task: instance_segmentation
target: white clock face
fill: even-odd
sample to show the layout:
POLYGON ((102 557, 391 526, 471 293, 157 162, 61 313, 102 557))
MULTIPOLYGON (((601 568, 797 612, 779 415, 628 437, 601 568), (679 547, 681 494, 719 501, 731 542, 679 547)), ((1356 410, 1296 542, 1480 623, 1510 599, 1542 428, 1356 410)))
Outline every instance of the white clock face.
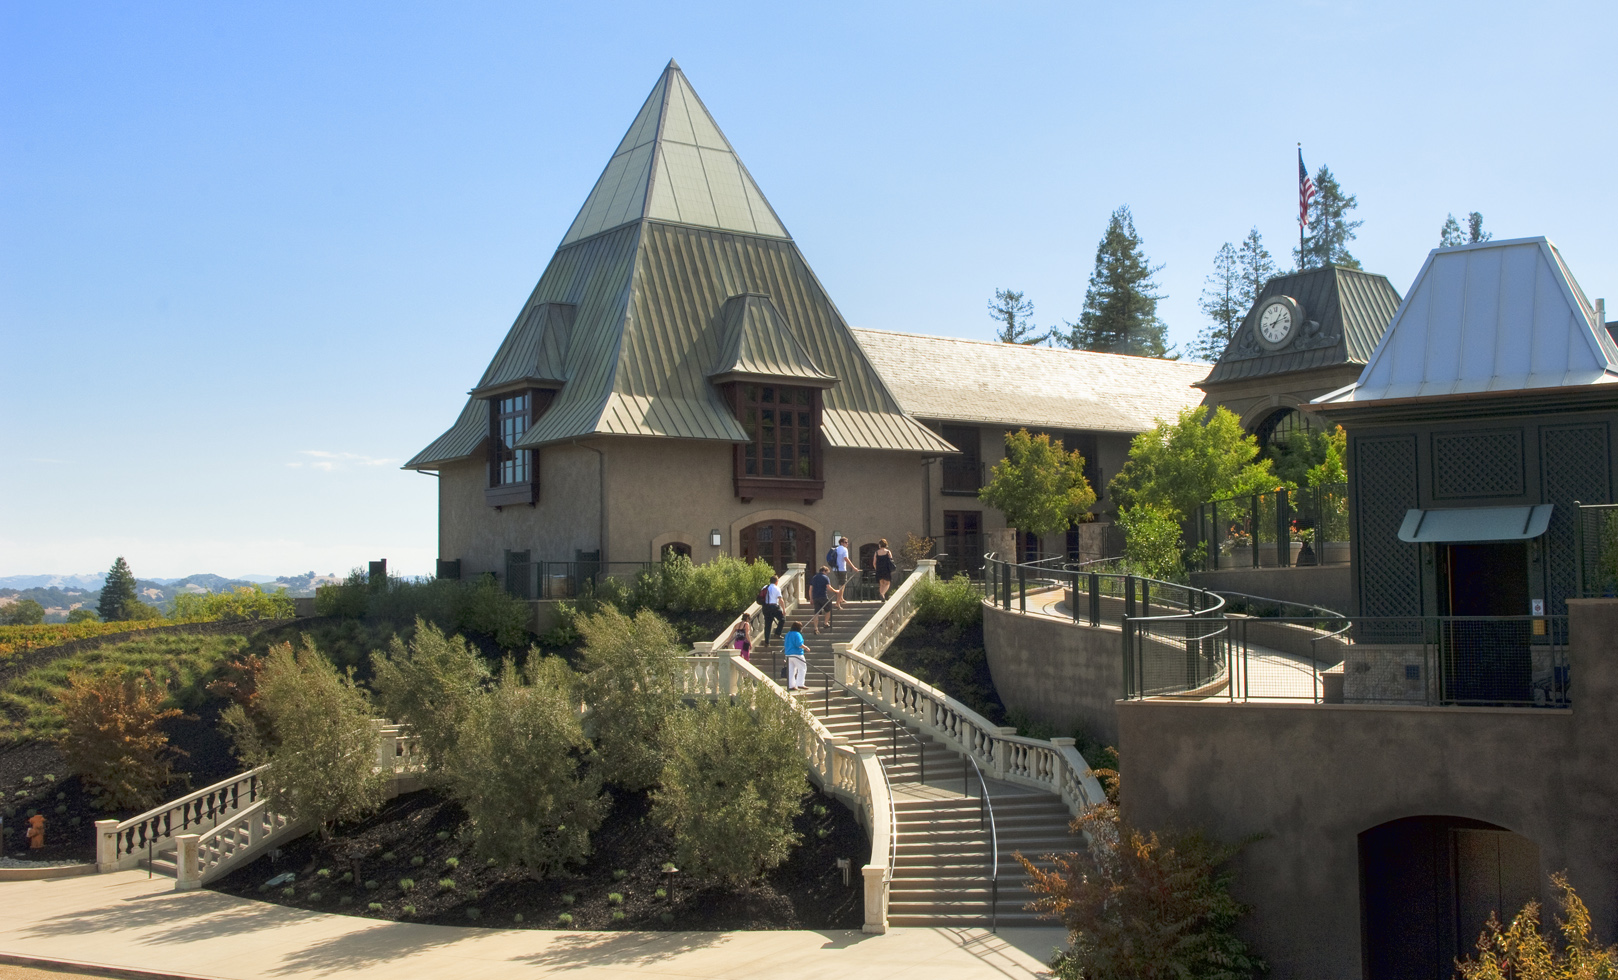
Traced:
POLYGON ((1260 333, 1269 343, 1279 345, 1287 338, 1293 327, 1293 316, 1286 304, 1277 302, 1269 305, 1261 313, 1259 324, 1260 333))

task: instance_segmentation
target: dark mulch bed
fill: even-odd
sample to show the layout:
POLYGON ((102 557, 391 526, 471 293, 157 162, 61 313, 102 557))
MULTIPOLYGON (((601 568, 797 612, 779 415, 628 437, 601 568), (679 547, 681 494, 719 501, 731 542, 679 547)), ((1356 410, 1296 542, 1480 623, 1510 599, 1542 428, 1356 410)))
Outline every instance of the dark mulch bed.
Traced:
POLYGON ((456 802, 429 790, 400 796, 372 818, 344 828, 328 843, 311 834, 287 845, 276 860, 267 856, 209 886, 219 891, 294 907, 389 920, 508 928, 674 930, 735 930, 856 928, 864 921, 860 868, 868 860, 870 843, 846 806, 812 791, 795 825, 803 839, 790 858, 756 885, 741 889, 703 887, 661 869, 673 856, 672 834, 650 820, 647 794, 616 792, 612 810, 592 841, 594 851, 587 864, 564 878, 537 882, 521 869, 490 867, 473 859, 471 845, 462 841, 465 814, 456 802), (267 890, 265 882, 289 870, 297 875, 294 884, 267 890), (849 858, 853 871, 847 887, 835 859, 849 858), (454 890, 439 887, 444 877, 454 880, 454 890), (557 921, 563 912, 572 916, 570 925, 557 921), (403 878, 415 882, 408 891, 400 887, 403 878), (445 864, 452 857, 461 863, 454 869, 445 864))
POLYGON ((914 618, 895 639, 881 657, 884 662, 944 691, 996 724, 1006 724, 1007 711, 998 694, 987 661, 982 623, 963 628, 946 621, 922 621, 914 618))

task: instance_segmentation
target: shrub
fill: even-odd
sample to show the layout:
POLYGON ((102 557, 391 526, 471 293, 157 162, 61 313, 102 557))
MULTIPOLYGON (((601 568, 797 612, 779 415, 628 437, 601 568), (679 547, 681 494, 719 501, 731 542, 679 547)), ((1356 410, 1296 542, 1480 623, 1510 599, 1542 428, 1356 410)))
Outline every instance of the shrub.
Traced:
POLYGON ((375 912, 382 912, 384 907, 380 902, 372 902, 368 904, 368 910, 375 912))
POLYGON ((350 676, 342 676, 307 638, 302 652, 295 652, 288 642, 271 648, 256 679, 259 704, 268 722, 269 738, 264 737, 239 705, 233 705, 222 714, 221 723, 235 738, 239 755, 247 764, 272 763, 264 781, 273 806, 316 825, 325 840, 336 823, 356 819, 374 811, 381 803, 385 776, 375 771, 378 738, 368 700, 350 676))
POLYGON ((1593 933, 1590 913, 1562 872, 1551 876, 1552 883, 1561 893, 1557 900, 1563 912, 1555 920, 1560 942, 1542 932, 1540 904, 1535 901, 1529 901, 1504 929, 1493 915, 1476 943, 1479 958, 1456 963, 1460 976, 1466 980, 1514 980, 1519 977, 1540 980, 1580 980, 1618 976, 1618 946, 1601 946, 1593 933))
POLYGON ((95 795, 95 805, 101 809, 143 809, 158 801, 159 792, 171 780, 171 750, 160 726, 164 720, 182 715, 178 708, 163 708, 168 692, 148 674, 120 674, 108 672, 97 675, 73 674, 59 699, 67 731, 56 741, 68 766, 81 777, 95 795))
POLYGON ((568 928, 572 926, 574 920, 572 914, 564 912, 558 915, 557 920, 558 925, 564 928, 568 928))
POLYGON ((624 898, 623 893, 613 892, 608 894, 608 902, 612 905, 622 905, 624 898))
POLYGON ((470 818, 477 854, 505 865, 522 865, 537 877, 558 873, 569 864, 582 861, 590 852, 590 835, 600 824, 606 810, 599 774, 583 770, 580 763, 589 750, 577 711, 576 678, 565 662, 555 657, 534 657, 528 663, 528 684, 522 683, 513 663, 507 659, 499 683, 475 699, 453 752, 451 790, 470 818))
POLYGON ((580 617, 577 625, 585 641, 583 687, 585 700, 591 707, 590 722, 604 779, 630 790, 640 790, 655 785, 662 771, 665 730, 672 715, 682 711, 683 663, 675 631, 657 615, 644 609, 631 618, 609 607, 594 615, 580 617))
POLYGON ((81 607, 69 611, 66 618, 66 622, 70 624, 75 624, 83 622, 99 622, 99 617, 95 610, 87 608, 81 607))
POLYGON ((1180 544, 1181 526, 1171 511, 1156 505, 1142 504, 1137 506, 1120 508, 1117 521, 1125 534, 1125 555, 1130 572, 1152 578, 1171 581, 1184 579, 1180 544))
POLYGON ((738 883, 752 880, 784 861, 799 839, 792 826, 808 787, 798 743, 802 721, 791 708, 773 697, 755 695, 738 703, 714 702, 679 712, 671 720, 661 789, 654 796, 654 817, 673 830, 678 865, 695 877, 738 883))
POLYGON ((916 618, 924 622, 947 622, 959 629, 968 629, 982 621, 982 596, 974 583, 963 572, 948 580, 929 578, 918 581, 914 587, 916 606, 916 618))
POLYGON ((343 584, 317 588, 316 605, 317 614, 355 619, 363 617, 396 622, 408 622, 419 619, 431 622, 446 632, 475 632, 492 637, 498 645, 507 650, 519 649, 528 642, 531 613, 528 602, 507 593, 490 574, 467 581, 439 580, 413 581, 393 578, 374 588, 365 570, 355 569, 343 584))
POLYGON ((458 868, 460 863, 458 858, 454 857, 450 857, 445 860, 445 866, 453 870, 458 868))
MULTIPOLYGON (((772 566, 760 561, 748 562, 724 554, 699 565, 682 555, 671 555, 656 568, 642 572, 615 605, 627 614, 646 609, 662 612, 708 611, 731 612, 742 610, 752 602, 773 573, 772 566)), ((606 600, 605 589, 597 589, 597 601, 606 600)))
POLYGON ((517 650, 526 646, 529 638, 528 626, 531 619, 531 609, 527 601, 509 594, 490 576, 483 576, 469 584, 462 586, 455 608, 455 624, 457 629, 469 630, 491 636, 503 650, 517 650))
POLYGON ((39 603, 31 599, 23 599, 0 607, 0 625, 11 625, 15 626, 44 624, 45 608, 39 603))
POLYGON ((446 637, 439 628, 418 618, 416 631, 408 644, 395 635, 386 654, 379 651, 372 654, 373 682, 385 715, 395 721, 409 724, 421 741, 425 764, 433 777, 440 779, 461 727, 475 699, 491 678, 486 662, 461 636, 446 637))
POLYGON ((1058 916, 1069 931, 1070 950, 1058 952, 1051 963, 1054 975, 1065 980, 1093 977, 1198 977, 1238 980, 1265 972, 1265 963, 1250 953, 1233 928, 1245 910, 1229 894, 1230 873, 1222 869, 1241 848, 1221 845, 1198 833, 1164 835, 1144 834, 1122 823, 1114 804, 1092 807, 1072 825, 1090 834, 1087 852, 1056 856, 1053 870, 1041 870, 1019 853, 1018 858, 1031 879, 1030 889, 1042 895, 1031 907, 1058 916))
POLYGON ((440 890, 447 891, 452 891, 456 889, 457 885, 454 879, 446 877, 439 880, 438 883, 440 890))
POLYGON ((905 540, 898 552, 898 562, 901 568, 908 569, 913 569, 923 560, 931 557, 934 551, 935 545, 934 539, 930 537, 919 537, 912 533, 907 532, 905 540))
POLYGON ((415 888, 415 883, 413 879, 405 878, 399 880, 398 887, 401 892, 407 893, 411 891, 415 888))
POLYGON ((366 614, 371 592, 366 571, 356 567, 342 584, 316 587, 316 615, 326 617, 358 618, 366 614))
POLYGON ((285 588, 266 593, 259 584, 238 587, 228 592, 205 594, 180 594, 175 597, 169 618, 177 622, 240 622, 267 619, 289 619, 295 617, 295 605, 285 588))

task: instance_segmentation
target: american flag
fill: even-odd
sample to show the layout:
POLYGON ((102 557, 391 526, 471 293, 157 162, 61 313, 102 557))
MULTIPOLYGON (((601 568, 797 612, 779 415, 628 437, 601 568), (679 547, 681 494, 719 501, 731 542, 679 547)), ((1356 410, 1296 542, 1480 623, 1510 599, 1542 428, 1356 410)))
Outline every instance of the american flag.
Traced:
POLYGON ((1299 202, 1300 207, 1299 216, 1300 228, 1306 228, 1308 224, 1308 207, 1310 202, 1317 194, 1316 188, 1309 176, 1302 159, 1300 147, 1298 154, 1299 202))

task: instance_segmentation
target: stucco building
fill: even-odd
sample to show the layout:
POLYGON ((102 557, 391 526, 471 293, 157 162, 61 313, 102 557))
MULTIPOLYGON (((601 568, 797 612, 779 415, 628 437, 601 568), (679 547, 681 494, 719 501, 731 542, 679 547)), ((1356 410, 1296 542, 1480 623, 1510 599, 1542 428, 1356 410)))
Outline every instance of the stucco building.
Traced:
POLYGON ((977 555, 1003 520, 973 499, 983 466, 999 456, 1003 430, 1025 425, 1062 433, 1091 460, 1098 480, 1117 469, 1129 435, 1197 400, 1193 382, 1203 368, 1145 359, 962 343, 957 359, 941 353, 953 342, 851 329, 678 66, 671 61, 652 90, 453 425, 405 466, 438 473, 441 574, 497 573, 516 592, 536 595, 522 580, 541 562, 646 562, 672 548, 700 561, 721 553, 785 564, 818 561, 838 532, 858 548, 924 533, 953 555, 977 555), (934 407, 939 392, 981 406, 965 416, 934 407))

